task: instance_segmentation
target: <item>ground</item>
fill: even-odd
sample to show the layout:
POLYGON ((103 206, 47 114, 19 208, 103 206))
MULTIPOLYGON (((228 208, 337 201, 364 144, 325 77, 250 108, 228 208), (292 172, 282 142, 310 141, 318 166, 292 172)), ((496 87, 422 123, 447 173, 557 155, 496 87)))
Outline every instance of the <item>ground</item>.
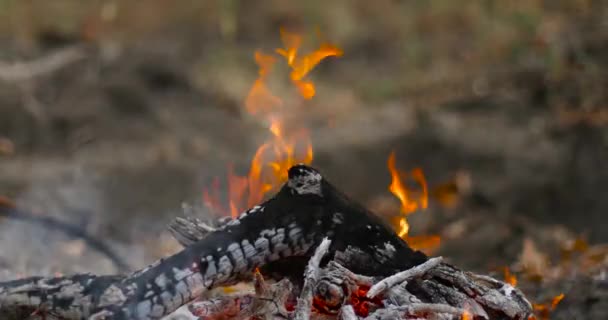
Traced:
MULTIPOLYGON (((608 112, 605 88, 608 84, 608 5, 602 1, 476 1, 458 4, 448 1, 375 1, 309 1, 305 3, 225 1, 188 2, 148 1, 146 5, 123 1, 60 1, 0 2, 0 193, 27 210, 70 222, 107 241, 136 269, 179 248, 164 230, 166 224, 182 211, 182 202, 197 204, 214 177, 224 178, 228 161, 245 174, 252 155, 268 135, 263 123, 243 110, 243 100, 258 71, 252 59, 255 48, 270 51, 280 45, 279 26, 297 29, 314 39, 316 26, 324 37, 342 48, 345 56, 323 62, 312 74, 319 92, 313 101, 296 105, 289 115, 310 129, 315 152, 314 165, 347 193, 381 214, 398 211, 398 205, 387 189, 390 180, 385 161, 394 149, 400 169, 423 168, 432 190, 429 209, 411 215, 412 234, 438 234, 443 238, 439 253, 458 266, 480 272, 494 272, 505 265, 524 270, 519 283, 535 301, 543 302, 564 291, 565 297, 551 319, 602 319, 608 310, 605 250, 598 249, 608 238, 606 231, 608 204, 608 112), (51 72, 24 79, 6 77, 9 62, 35 61, 65 48, 78 48, 84 56, 51 72), (601 254, 593 266, 583 268, 562 258, 566 246, 580 236, 601 254), (541 260, 540 265, 556 272, 538 284, 529 280, 530 262, 541 260), (458 201, 448 207, 439 192, 448 185, 458 201), (539 252, 551 258, 550 264, 537 257, 539 252), (536 250, 523 250, 526 242, 534 244, 536 250)), ((80 242, 48 228, 5 218, 0 225, 0 279, 25 275, 81 272, 112 273, 115 266, 80 242)))

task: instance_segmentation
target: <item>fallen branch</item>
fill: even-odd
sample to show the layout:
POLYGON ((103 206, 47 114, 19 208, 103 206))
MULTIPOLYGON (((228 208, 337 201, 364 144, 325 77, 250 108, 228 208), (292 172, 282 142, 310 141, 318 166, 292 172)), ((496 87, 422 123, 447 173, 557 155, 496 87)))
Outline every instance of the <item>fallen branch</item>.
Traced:
POLYGON ((0 80, 5 81, 22 81, 27 80, 53 72, 86 57, 84 48, 80 46, 75 46, 58 50, 34 60, 25 62, 21 61, 17 62, 4 62, 0 61, 0 80))
POLYGON ((118 273, 124 273, 132 270, 128 263, 113 250, 110 245, 101 239, 95 237, 87 232, 82 228, 78 226, 61 221, 50 216, 38 215, 25 211, 16 207, 10 200, 0 197, 0 217, 33 223, 41 226, 59 231, 70 237, 81 239, 86 243, 88 247, 106 256, 116 266, 118 273))

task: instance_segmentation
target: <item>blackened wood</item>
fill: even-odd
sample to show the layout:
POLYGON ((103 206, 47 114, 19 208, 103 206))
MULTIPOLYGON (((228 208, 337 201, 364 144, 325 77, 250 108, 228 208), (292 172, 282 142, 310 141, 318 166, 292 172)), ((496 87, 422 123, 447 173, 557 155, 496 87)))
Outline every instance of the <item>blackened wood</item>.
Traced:
MULTIPOLYGON (((345 265, 350 269, 358 273, 370 275, 388 275, 400 270, 404 270, 426 261, 426 255, 413 250, 376 216, 340 192, 322 177, 318 171, 306 166, 298 165, 289 169, 289 180, 274 197, 242 214, 239 218, 229 222, 205 236, 202 240, 192 244, 177 254, 161 260, 104 288, 98 288, 89 283, 83 290, 85 298, 92 300, 92 305, 82 305, 79 311, 83 318, 93 314, 93 319, 159 319, 212 288, 231 284, 250 277, 254 269, 272 262, 299 257, 308 257, 325 236, 333 240, 329 256, 354 249, 367 256, 369 263, 365 265, 345 265)), ((53 312, 76 312, 79 304, 62 304, 52 303, 46 308, 53 312)), ((0 293, 0 301, 10 300, 10 292, 8 296, 0 293)), ((56 293, 48 298, 57 297, 56 293)))

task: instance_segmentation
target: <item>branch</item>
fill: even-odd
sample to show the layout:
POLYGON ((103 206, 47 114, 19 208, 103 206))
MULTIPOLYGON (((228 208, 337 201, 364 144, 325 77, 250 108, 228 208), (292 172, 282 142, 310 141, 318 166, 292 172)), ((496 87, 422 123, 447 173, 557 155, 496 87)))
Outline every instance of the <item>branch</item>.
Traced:
POLYGON ((301 294, 297 301, 297 307, 295 313, 295 320, 309 320, 311 311, 314 289, 318 281, 320 273, 319 266, 322 259, 327 253, 332 241, 325 237, 309 261, 305 273, 305 279, 301 294))
POLYGON ((16 208, 10 200, 6 199, 0 199, 0 217, 29 222, 60 231, 73 238, 80 238, 92 249, 97 251, 104 255, 114 263, 119 273, 128 272, 131 268, 126 261, 113 250, 110 245, 88 233, 82 228, 78 226, 61 221, 50 216, 36 215, 26 211, 16 208))
POLYGON ((0 61, 0 80, 5 81, 12 81, 12 82, 28 80, 33 78, 53 72, 86 57, 84 49, 79 46, 75 46, 58 50, 50 53, 35 60, 23 62, 12 62, 14 63, 0 61))
POLYGON ((187 217, 185 218, 177 217, 168 225, 168 229, 176 240, 183 246, 186 247, 196 242, 201 240, 210 233, 217 229, 197 218, 193 217, 187 217))
POLYGON ((339 315, 341 320, 358 320, 359 318, 355 313, 354 309, 353 309, 352 305, 344 305, 341 309, 341 310, 339 315))
POLYGON ((396 285, 407 281, 412 278, 421 276, 422 275, 432 268, 436 266, 443 260, 442 257, 435 257, 437 258, 432 258, 422 264, 407 270, 398 273, 392 276, 388 277, 372 286, 368 292, 367 295, 368 298, 374 298, 379 294, 396 285))

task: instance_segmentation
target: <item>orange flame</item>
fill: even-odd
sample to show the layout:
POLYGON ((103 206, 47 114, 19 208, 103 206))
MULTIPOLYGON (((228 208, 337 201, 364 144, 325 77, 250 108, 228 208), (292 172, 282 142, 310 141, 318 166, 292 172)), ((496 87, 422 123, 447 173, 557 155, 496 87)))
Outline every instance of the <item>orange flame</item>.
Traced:
POLYGON ((513 274, 511 272, 509 268, 505 266, 503 271, 504 273, 504 281, 508 283, 512 286, 514 287, 517 286, 518 281, 516 276, 513 274))
POLYGON ((250 90, 245 101, 245 105, 248 112, 254 115, 260 112, 264 112, 266 113, 277 109, 281 107, 283 103, 279 97, 274 96, 268 87, 267 80, 273 66, 276 62, 276 58, 271 55, 264 54, 256 50, 254 58, 259 68, 258 77, 255 81, 250 90))
POLYGON ((560 294, 552 298, 551 302, 539 304, 533 303, 533 308, 537 316, 533 316, 529 318, 531 319, 535 319, 548 320, 551 312, 554 311, 558 304, 562 301, 565 296, 563 293, 560 294))
POLYGON ((298 58, 298 50, 302 42, 302 37, 297 34, 289 32, 281 28, 280 32, 284 48, 275 49, 277 53, 285 58, 292 71, 290 74, 290 78, 293 84, 298 88, 301 95, 306 99, 310 99, 314 96, 316 92, 314 84, 310 81, 302 80, 317 65, 324 59, 331 56, 338 57, 344 55, 342 50, 330 44, 322 44, 318 50, 298 58))
MULTIPOLYGON (((213 185, 214 191, 204 190, 203 199, 206 205, 214 211, 226 214, 230 213, 233 218, 245 209, 261 202, 266 194, 274 190, 287 180, 287 169, 298 163, 310 164, 313 159, 313 151, 308 132, 302 129, 288 131, 281 115, 283 104, 283 100, 272 92, 268 84, 268 79, 277 60, 277 56, 256 51, 254 57, 259 68, 258 77, 254 82, 246 98, 245 103, 246 110, 252 115, 259 116, 269 124, 268 128, 271 134, 271 138, 259 147, 252 159, 248 175, 242 176, 234 174, 232 167, 228 167, 228 206, 222 206, 219 195, 219 184, 216 180, 213 185)), ((323 44, 316 50, 304 56, 299 56, 298 52, 302 43, 302 36, 281 29, 281 36, 284 48, 280 48, 275 50, 278 55, 284 57, 291 70, 290 79, 304 99, 311 99, 315 94, 315 87, 311 81, 303 80, 313 68, 321 62, 324 58, 332 56, 340 56, 344 53, 335 46, 328 44, 323 44)))
POLYGON ((436 235, 409 236, 410 225, 407 220, 407 216, 418 210, 425 210, 428 206, 428 189, 426 179, 423 172, 420 168, 415 168, 408 174, 397 169, 395 165, 395 153, 391 152, 388 159, 387 164, 392 180, 388 190, 399 199, 401 203, 401 216, 399 220, 399 229, 398 234, 402 239, 406 240, 411 247, 415 249, 424 249, 429 253, 438 247, 441 241, 440 237, 436 235), (419 186, 420 190, 416 191, 409 189, 404 182, 407 177, 419 186))
POLYGON ((409 225, 406 216, 420 209, 426 209, 428 205, 428 191, 425 177, 421 169, 417 168, 411 171, 411 178, 421 186, 422 192, 416 199, 414 194, 407 188, 402 179, 406 174, 398 170, 395 166, 395 153, 391 151, 387 164, 392 180, 388 190, 395 195, 401 201, 401 210, 402 216, 399 222, 400 230, 398 234, 403 238, 409 234, 409 225))

